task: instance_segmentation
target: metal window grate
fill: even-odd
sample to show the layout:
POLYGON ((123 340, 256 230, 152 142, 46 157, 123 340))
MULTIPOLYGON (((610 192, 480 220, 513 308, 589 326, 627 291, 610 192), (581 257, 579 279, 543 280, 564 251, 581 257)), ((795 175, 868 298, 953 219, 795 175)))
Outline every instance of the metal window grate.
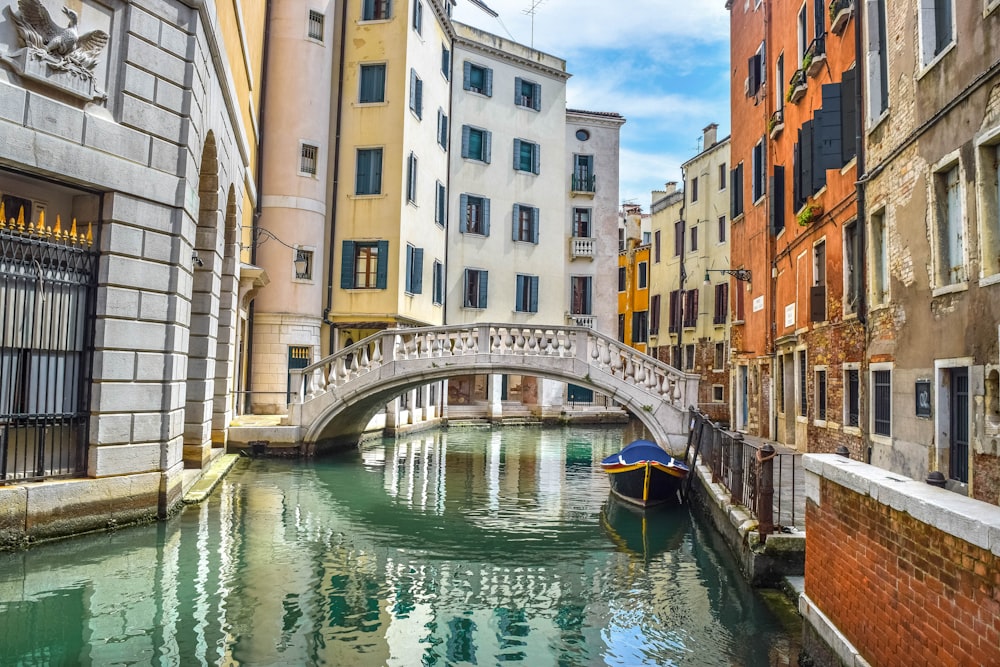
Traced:
POLYGON ((301 158, 300 171, 305 174, 316 175, 317 171, 317 164, 318 148, 304 143, 301 148, 301 158))
POLYGON ((322 13, 312 10, 309 11, 308 26, 308 34, 309 38, 322 41, 324 37, 324 29, 325 17, 322 13))
POLYGON ((873 431, 875 435, 891 436, 891 372, 887 370, 877 370, 872 373, 873 379, 874 425, 873 431))

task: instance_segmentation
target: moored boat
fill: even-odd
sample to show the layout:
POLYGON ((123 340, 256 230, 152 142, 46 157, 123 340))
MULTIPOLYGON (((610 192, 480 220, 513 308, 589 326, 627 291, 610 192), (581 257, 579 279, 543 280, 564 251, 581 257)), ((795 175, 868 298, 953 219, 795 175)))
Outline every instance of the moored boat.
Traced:
POLYGON ((681 483, 689 473, 687 465, 669 454, 655 443, 648 440, 636 440, 618 452, 604 459, 601 463, 602 469, 608 473, 612 492, 623 500, 644 507, 665 503, 680 503, 681 483))

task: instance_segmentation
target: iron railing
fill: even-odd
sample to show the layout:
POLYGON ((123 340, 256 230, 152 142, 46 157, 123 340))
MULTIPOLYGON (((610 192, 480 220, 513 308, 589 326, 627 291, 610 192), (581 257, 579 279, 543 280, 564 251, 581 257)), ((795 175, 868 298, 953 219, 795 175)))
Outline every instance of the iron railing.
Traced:
POLYGON ((42 217, 39 223, 25 223, 22 215, 16 220, 0 221, 0 485, 22 481, 78 476, 85 471, 87 462, 88 410, 94 325, 93 316, 98 257, 91 232, 77 233, 75 220, 70 231, 63 231, 58 219, 55 228, 46 226, 42 217))
POLYGON ((787 528, 804 527, 804 476, 800 454, 796 452, 777 452, 772 445, 747 442, 742 434, 730 432, 710 420, 708 416, 692 407, 685 461, 692 465, 698 460, 711 471, 712 482, 722 484, 730 494, 732 503, 746 507, 758 521, 762 541, 769 534, 787 528))
POLYGON ((592 193, 596 192, 596 176, 593 174, 580 174, 574 173, 572 176, 572 192, 583 192, 592 193))

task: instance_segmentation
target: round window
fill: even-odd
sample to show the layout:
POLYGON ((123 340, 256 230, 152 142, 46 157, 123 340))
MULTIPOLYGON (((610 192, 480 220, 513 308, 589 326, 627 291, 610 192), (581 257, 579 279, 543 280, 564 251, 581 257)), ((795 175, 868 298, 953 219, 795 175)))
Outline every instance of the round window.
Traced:
POLYGON ((583 129, 578 129, 576 132, 576 138, 581 141, 586 141, 590 138, 590 134, 587 130, 583 129))

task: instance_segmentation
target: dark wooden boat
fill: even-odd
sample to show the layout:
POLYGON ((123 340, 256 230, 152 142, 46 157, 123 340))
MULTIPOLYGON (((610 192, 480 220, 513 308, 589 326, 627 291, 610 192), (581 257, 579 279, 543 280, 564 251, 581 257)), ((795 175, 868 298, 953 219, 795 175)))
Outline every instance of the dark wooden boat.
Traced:
POLYGON ((690 514, 686 512, 660 511, 656 509, 649 510, 627 502, 611 493, 602 507, 600 519, 602 527, 619 550, 641 558, 647 562, 662 553, 675 551, 680 548, 690 523, 690 514))
POLYGON ((644 507, 665 503, 679 503, 681 483, 689 473, 687 465, 672 456, 655 443, 647 440, 636 440, 618 452, 604 459, 601 463, 602 469, 608 473, 612 492, 623 500, 644 507))

